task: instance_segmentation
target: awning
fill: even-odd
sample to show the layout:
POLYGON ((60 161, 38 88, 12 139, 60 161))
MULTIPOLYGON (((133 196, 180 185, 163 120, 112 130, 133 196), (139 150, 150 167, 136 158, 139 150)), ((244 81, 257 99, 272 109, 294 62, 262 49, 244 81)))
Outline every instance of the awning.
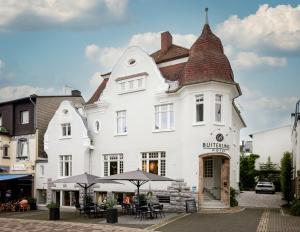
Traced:
POLYGON ((9 166, 1 166, 0 164, 0 172, 8 172, 9 170, 9 166))
POLYGON ((31 176, 31 174, 0 174, 0 182, 3 181, 5 181, 14 179, 25 178, 23 177, 31 176))

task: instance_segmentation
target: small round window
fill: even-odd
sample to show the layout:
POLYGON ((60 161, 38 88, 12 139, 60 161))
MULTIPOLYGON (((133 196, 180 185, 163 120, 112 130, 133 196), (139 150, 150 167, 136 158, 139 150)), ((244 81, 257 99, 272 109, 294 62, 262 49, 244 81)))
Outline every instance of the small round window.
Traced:
POLYGON ((64 109, 63 112, 66 116, 68 114, 68 110, 66 109, 64 109))
POLYGON ((137 62, 136 61, 135 59, 132 59, 128 60, 128 65, 132 66, 133 65, 137 62))
POLYGON ((97 134, 100 130, 100 122, 99 121, 95 121, 95 131, 97 134))

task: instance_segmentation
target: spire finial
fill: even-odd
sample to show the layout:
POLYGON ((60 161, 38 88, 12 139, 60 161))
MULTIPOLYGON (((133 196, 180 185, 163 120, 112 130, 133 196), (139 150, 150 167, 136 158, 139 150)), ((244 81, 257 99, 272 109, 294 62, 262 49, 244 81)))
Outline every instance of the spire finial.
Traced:
POLYGON ((205 8, 205 12, 206 16, 205 20, 205 24, 208 24, 208 8, 205 8))

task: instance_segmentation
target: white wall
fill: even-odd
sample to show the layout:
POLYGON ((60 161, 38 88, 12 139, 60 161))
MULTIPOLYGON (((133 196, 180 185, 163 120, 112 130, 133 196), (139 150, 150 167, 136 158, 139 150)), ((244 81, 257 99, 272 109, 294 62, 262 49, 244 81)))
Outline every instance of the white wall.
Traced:
POLYGON ((256 168, 259 168, 259 164, 267 162, 269 155, 272 162, 276 164, 280 165, 280 161, 284 152, 288 151, 291 152, 292 150, 291 138, 291 134, 292 130, 290 125, 278 128, 264 131, 253 134, 253 153, 259 155, 260 157, 256 162, 256 168))
POLYGON ((293 129, 292 134, 292 147, 293 161, 294 173, 296 176, 297 171, 299 171, 300 169, 300 122, 299 120, 295 128, 293 129))

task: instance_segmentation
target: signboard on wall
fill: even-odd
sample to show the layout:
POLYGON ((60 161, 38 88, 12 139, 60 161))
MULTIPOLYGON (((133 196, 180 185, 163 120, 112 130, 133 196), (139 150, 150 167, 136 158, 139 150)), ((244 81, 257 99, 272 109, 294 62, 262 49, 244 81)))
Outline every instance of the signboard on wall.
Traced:
POLYGON ((223 143, 224 137, 220 132, 219 134, 217 134, 215 138, 216 140, 216 142, 203 142, 202 144, 202 148, 205 150, 209 150, 209 152, 225 152, 229 150, 230 149, 230 145, 225 143, 223 143))
POLYGON ((22 171, 26 170, 26 168, 24 164, 16 164, 12 166, 12 170, 17 171, 22 171))

